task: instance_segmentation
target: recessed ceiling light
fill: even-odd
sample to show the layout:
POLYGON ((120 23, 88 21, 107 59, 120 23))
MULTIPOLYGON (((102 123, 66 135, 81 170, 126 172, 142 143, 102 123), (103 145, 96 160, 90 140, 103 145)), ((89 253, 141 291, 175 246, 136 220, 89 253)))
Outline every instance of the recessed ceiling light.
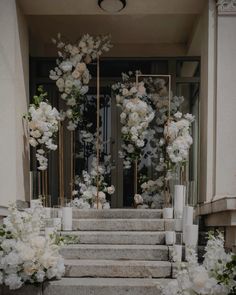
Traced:
POLYGON ((126 0, 98 0, 98 4, 100 8, 107 12, 112 13, 118 12, 125 8, 126 4, 126 0))

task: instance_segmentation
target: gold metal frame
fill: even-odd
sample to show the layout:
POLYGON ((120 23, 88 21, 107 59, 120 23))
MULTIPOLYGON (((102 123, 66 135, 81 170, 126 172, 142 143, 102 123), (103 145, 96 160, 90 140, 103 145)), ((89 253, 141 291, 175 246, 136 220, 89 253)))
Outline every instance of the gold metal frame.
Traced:
POLYGON ((100 146, 99 130, 100 124, 99 120, 100 118, 100 65, 99 56, 97 56, 97 119, 97 126, 96 143, 96 153, 97 161, 96 166, 97 174, 96 181, 97 191, 96 202, 97 208, 98 210, 99 202, 99 164, 100 146))

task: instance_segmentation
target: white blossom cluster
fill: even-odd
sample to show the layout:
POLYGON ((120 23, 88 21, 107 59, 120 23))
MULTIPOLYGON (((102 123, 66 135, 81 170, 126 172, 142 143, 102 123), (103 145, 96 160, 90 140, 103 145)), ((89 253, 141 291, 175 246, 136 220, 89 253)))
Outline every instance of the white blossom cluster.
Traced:
POLYGON ((190 114, 186 114, 183 116, 181 112, 177 112, 174 116, 174 118, 169 120, 168 121, 165 127, 164 132, 165 137, 168 144, 166 149, 170 160, 174 164, 186 162, 188 160, 189 150, 193 142, 192 136, 190 134, 191 129, 191 125, 194 120, 194 116, 190 114))
POLYGON ((187 262, 181 263, 178 270, 177 275, 177 280, 174 280, 164 287, 162 291, 163 295, 175 295, 179 294, 192 295, 192 294, 201 295, 205 294, 208 295, 221 295, 234 294, 229 291, 236 286, 235 277, 235 273, 236 272, 232 273, 232 278, 223 282, 219 279, 219 275, 224 273, 225 270, 227 270, 227 263, 232 260, 232 254, 227 254, 224 249, 224 242, 223 235, 219 233, 218 237, 210 236, 206 248, 206 253, 204 256, 204 260, 203 264, 199 264, 195 250, 188 248, 186 250, 186 258, 187 262))
POLYGON ((84 95, 88 92, 88 84, 91 78, 87 65, 98 57, 104 52, 110 51, 111 45, 110 36, 93 37, 87 34, 83 36, 79 41, 74 44, 64 42, 61 38, 61 34, 59 33, 56 39, 52 39, 53 43, 57 45, 59 58, 57 61, 57 65, 54 70, 51 70, 49 77, 56 82, 56 84, 63 100, 65 100, 68 107, 64 115, 69 119, 67 128, 72 131, 77 127, 80 119, 80 111, 79 107, 80 101, 80 97, 84 95))
POLYGON ((105 181, 105 175, 111 171, 107 170, 107 164, 110 159, 109 155, 102 166, 100 163, 97 169, 97 159, 93 158, 91 165, 91 170, 89 174, 85 169, 82 173, 82 178, 77 176, 75 180, 75 185, 80 188, 72 193, 75 196, 79 195, 80 196, 75 198, 72 202, 72 206, 79 207, 77 208, 84 209, 97 208, 97 196, 98 198, 98 209, 109 209, 110 205, 106 198, 106 194, 112 195, 115 191, 115 187, 113 185, 109 186, 105 181), (97 191, 97 171, 98 169, 98 183, 99 191, 97 191))
POLYGON ((34 147, 36 147, 36 158, 39 163, 38 170, 46 170, 48 166, 48 160, 46 155, 48 151, 55 150, 58 148, 54 141, 55 134, 58 132, 58 124, 60 119, 60 115, 56 108, 52 107, 47 101, 42 101, 46 95, 40 87, 41 92, 39 96, 34 96, 34 103, 29 106, 27 117, 28 118, 29 136, 30 134, 29 140, 29 144, 34 147))
POLYGON ((144 201, 144 203, 148 205, 151 208, 160 208, 163 203, 163 191, 165 183, 164 184, 165 181, 164 176, 161 176, 155 180, 151 180, 151 179, 146 181, 141 184, 142 193, 142 197, 144 201))
POLYGON ((3 221, 3 225, 0 229, 0 285, 4 284, 13 290, 22 287, 26 282, 31 284, 38 283, 55 278, 60 279, 64 273, 65 269, 63 259, 60 255, 58 246, 54 244, 51 240, 40 235, 40 228, 43 217, 42 208, 38 207, 34 209, 27 209, 27 211, 20 211, 14 206, 9 207, 9 215, 3 221))
POLYGON ((139 160, 141 152, 145 145, 145 141, 148 133, 148 128, 150 123, 154 118, 154 114, 153 110, 150 105, 145 102, 146 94, 146 90, 143 82, 136 83, 129 81, 129 75, 123 74, 123 83, 117 83, 112 86, 113 91, 116 95, 116 99, 117 105, 121 108, 120 121, 122 125, 122 129, 121 130, 123 143, 122 146, 122 151, 119 152, 120 157, 124 159, 124 168, 128 169, 131 168, 131 163, 135 160, 139 160))

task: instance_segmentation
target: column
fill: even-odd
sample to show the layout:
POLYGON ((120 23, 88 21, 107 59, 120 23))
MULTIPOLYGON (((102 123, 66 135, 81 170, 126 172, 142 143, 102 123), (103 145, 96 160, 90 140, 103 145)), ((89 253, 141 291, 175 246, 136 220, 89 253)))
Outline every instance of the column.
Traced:
POLYGON ((217 82, 216 105, 216 145, 215 168, 215 200, 224 197, 236 197, 236 0, 218 1, 217 32, 217 82))

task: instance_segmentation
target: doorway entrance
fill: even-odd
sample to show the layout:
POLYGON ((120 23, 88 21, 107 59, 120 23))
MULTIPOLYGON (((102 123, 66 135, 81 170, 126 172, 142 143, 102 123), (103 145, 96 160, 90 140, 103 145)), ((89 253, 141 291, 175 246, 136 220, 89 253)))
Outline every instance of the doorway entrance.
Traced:
MULTIPOLYGON (((111 86, 116 82, 121 80, 121 73, 139 70, 145 74, 171 75, 172 79, 172 83, 171 87, 174 95, 184 96, 185 100, 182 111, 194 114, 196 118, 193 128, 193 138, 194 144, 191 151, 190 158, 190 164, 188 168, 189 175, 189 179, 194 180, 194 184, 196 191, 198 186, 198 115, 200 72, 200 59, 196 57, 183 58, 104 58, 101 62, 101 100, 100 107, 100 135, 102 139, 102 152, 104 156, 110 155, 110 179, 116 190, 110 201, 113 208, 131 207, 133 203, 134 188, 133 187, 133 169, 123 169, 122 159, 119 158, 119 151, 121 148, 121 136, 120 111, 116 105, 115 99, 112 95, 111 86)), ((42 84, 48 93, 52 104, 60 110, 63 106, 54 82, 48 78, 49 72, 55 65, 55 58, 31 58, 30 74, 31 80, 31 97, 33 96, 38 86, 42 84)), ((74 175, 81 175, 83 170, 90 170, 92 158, 94 157, 94 147, 90 144, 81 141, 81 133, 79 129, 75 131, 75 143, 73 156, 74 170, 74 175)), ((91 133, 96 131, 96 64, 91 64, 89 69, 93 79, 91 80, 89 93, 86 101, 84 105, 86 117, 86 122, 91 123, 91 133)), ((52 197, 52 203, 56 204, 59 194, 59 154, 57 152, 50 154, 49 163, 49 192, 52 197)), ((71 181, 70 174, 71 152, 69 131, 64 129, 64 173, 63 178, 65 190, 65 196, 69 198, 71 181)), ((31 163, 31 170, 36 171, 36 164, 33 160, 31 163)), ((37 196, 37 183, 34 190, 34 195, 37 196)), ((146 169, 153 170, 148 165, 146 169)), ((152 171, 149 176, 152 177, 152 171)))

